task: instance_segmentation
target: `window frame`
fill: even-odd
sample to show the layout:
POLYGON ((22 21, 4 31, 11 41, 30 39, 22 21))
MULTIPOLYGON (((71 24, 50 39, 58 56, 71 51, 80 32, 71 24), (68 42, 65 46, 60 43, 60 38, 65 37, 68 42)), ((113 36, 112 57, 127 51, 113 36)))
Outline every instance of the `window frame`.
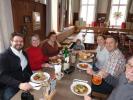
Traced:
MULTIPOLYGON (((91 1, 91 0, 87 0, 87 3, 86 4, 82 4, 82 0, 80 2, 80 14, 79 19, 83 19, 83 18, 81 15, 82 11, 81 13, 82 9, 82 7, 85 6, 86 8, 86 18, 85 19, 86 24, 91 24, 94 20, 95 21, 96 14, 96 10, 97 0, 94 0, 94 4, 89 4, 89 1, 91 1), (88 23, 87 18, 88 12, 88 8, 91 7, 94 6, 93 18, 92 22, 90 22, 88 23)), ((83 21, 84 21, 84 20, 83 20, 83 21)))
POLYGON ((121 15, 125 17, 123 17, 124 19, 121 23, 121 24, 118 24, 118 19, 115 19, 114 17, 115 23, 116 24, 111 24, 111 26, 118 27, 120 27, 121 26, 122 22, 126 21, 127 11, 129 0, 127 0, 127 4, 123 4, 119 3, 121 2, 121 0, 118 1, 120 2, 117 4, 113 4, 113 0, 112 0, 111 5, 111 9, 109 17, 109 21, 111 22, 111 17, 115 15, 110 15, 113 14, 112 11, 113 7, 118 7, 117 12, 121 11, 120 10, 119 11, 120 7, 124 6, 125 8, 126 6, 124 14, 125 12, 125 15, 121 15))

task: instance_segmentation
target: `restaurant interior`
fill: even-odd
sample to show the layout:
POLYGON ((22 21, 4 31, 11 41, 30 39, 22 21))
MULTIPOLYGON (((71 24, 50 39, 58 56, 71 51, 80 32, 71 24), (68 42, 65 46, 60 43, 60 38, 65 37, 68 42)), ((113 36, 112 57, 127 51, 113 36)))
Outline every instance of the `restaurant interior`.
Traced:
MULTIPOLYGON (((65 53, 64 48, 72 49, 78 38, 82 41, 85 47, 85 50, 93 50, 97 48, 97 36, 101 35, 105 37, 109 35, 117 37, 119 44, 119 48, 123 54, 126 59, 132 55, 133 55, 133 0, 0 0, 0 53, 3 53, 10 45, 10 37, 11 33, 16 32, 21 33, 24 37, 24 50, 30 47, 30 42, 29 38, 34 34, 38 34, 40 38, 41 42, 40 43, 40 48, 46 42, 50 32, 56 32, 57 40, 61 45, 65 53)), ((42 97, 42 93, 43 89, 29 91, 34 96, 34 100, 84 100, 83 94, 74 93, 76 92, 72 88, 72 82, 76 81, 80 82, 84 81, 85 83, 88 82, 90 87, 92 77, 88 75, 84 69, 78 67, 84 66, 83 64, 79 65, 71 64, 65 66, 73 67, 71 70, 64 72, 62 76, 56 82, 55 92, 47 99, 42 97)), ((91 88, 87 87, 86 85, 87 89, 90 90, 88 94, 95 100, 107 100, 109 94, 105 94, 91 91, 91 88)), ((22 95, 20 94, 24 91, 20 91, 10 100, 21 100, 22 95)), ((90 61, 88 65, 92 66, 92 63, 95 59, 96 55, 95 53, 90 56, 92 58, 92 62, 90 61)), ((43 70, 50 73, 50 77, 52 72, 55 71, 51 68, 45 68, 43 70)), ((73 60, 72 57, 74 55, 71 55, 70 59, 73 60)), ((80 52, 79 55, 80 57, 80 52)), ((65 70, 68 68, 64 69, 65 70)))

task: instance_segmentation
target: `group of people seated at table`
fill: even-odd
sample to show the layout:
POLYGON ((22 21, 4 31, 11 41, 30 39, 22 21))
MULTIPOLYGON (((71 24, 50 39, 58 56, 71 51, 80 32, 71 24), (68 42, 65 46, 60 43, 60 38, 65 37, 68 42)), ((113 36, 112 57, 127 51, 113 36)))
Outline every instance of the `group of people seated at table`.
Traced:
POLYGON ((54 32, 50 32, 49 36, 48 34, 48 39, 46 39, 45 44, 44 42, 41 48, 40 45, 40 39, 38 34, 33 34, 30 39, 31 46, 30 47, 26 49, 26 52, 28 56, 31 69, 33 71, 41 70, 43 66, 44 67, 49 67, 50 65, 48 63, 49 59, 56 56, 59 53, 61 45, 60 44, 57 40, 56 37, 56 33, 54 32))
MULTIPOLYGON (((118 77, 123 71, 124 73, 125 65, 125 61, 126 61, 124 56, 118 48, 118 39, 115 37, 111 36, 107 36, 106 39, 106 43, 104 47, 104 43, 101 42, 100 44, 99 39, 100 38, 102 37, 100 35, 97 39, 98 45, 99 43, 97 50, 97 55, 96 57, 98 61, 97 60, 96 66, 96 68, 94 65, 93 69, 89 68, 88 67, 87 73, 91 75, 93 75, 95 70, 99 72, 98 73, 103 79, 103 80, 102 84, 98 86, 93 84, 92 85, 92 90, 97 92, 104 93, 109 93, 107 94, 111 93, 111 92, 113 88, 112 83, 113 85, 113 79, 118 77), (101 64, 97 66, 97 62, 98 63, 100 62, 101 64)), ((100 40, 103 41, 105 40, 100 40)))
MULTIPOLYGON (((133 98, 133 94, 132 96, 133 90, 133 56, 132 56, 127 60, 127 63, 126 63, 124 72, 120 73, 122 74, 119 74, 118 78, 114 79, 113 80, 113 85, 114 89, 113 90, 107 99, 108 100, 132 100, 133 98)), ((84 100, 93 100, 93 98, 89 96, 84 96, 84 100)))
POLYGON ((38 45, 40 45, 40 39, 38 35, 37 34, 33 34, 30 39, 31 46, 29 47, 25 50, 23 50, 24 44, 24 37, 21 33, 17 33, 15 32, 11 34, 10 45, 10 47, 2 53, 0 55, 0 87, 2 87, 2 100, 10 100, 12 96, 16 94, 20 89, 26 91, 27 91, 33 88, 32 87, 28 82, 30 81, 31 74, 32 75, 35 71, 40 70, 44 67, 48 67, 50 66, 48 63, 49 58, 56 56, 59 52, 59 49, 61 45, 57 42, 56 35, 56 33, 54 32, 50 32, 50 33, 47 40, 43 45, 42 48, 38 45))
MULTIPOLYGON (((11 34, 10 44, 11 44, 9 48, 4 52, 0 54, 0 86, 3 87, 2 98, 2 100, 10 100, 12 96, 16 94, 20 89, 26 91, 32 89, 32 86, 28 83, 30 79, 30 77, 34 72, 35 71, 40 70, 44 67, 48 67, 50 66, 48 63, 49 59, 56 56, 59 52, 61 47, 60 43, 57 40, 56 34, 55 32, 51 32, 48 36, 48 38, 42 46, 40 48, 40 39, 38 35, 37 34, 33 34, 30 39, 31 46, 24 51, 23 49, 24 45, 24 37, 23 35, 19 33, 15 33, 11 34)), ((97 49, 92 52, 96 52, 96 63, 95 63, 93 68, 88 68, 86 72, 90 75, 92 75, 96 72, 94 71, 98 71, 98 73, 103 79, 102 84, 98 85, 96 85, 92 83, 92 91, 111 94, 109 98, 109 100, 118 100, 120 94, 122 98, 127 98, 125 99, 120 99, 123 100, 129 100, 133 99, 132 92, 133 94, 133 62, 133 57, 131 57, 128 61, 126 65, 126 72, 125 69, 125 64, 126 60, 121 52, 118 48, 118 39, 112 36, 107 36, 105 40, 105 37, 101 35, 100 34, 97 38, 97 45, 98 43, 97 49), (124 95, 122 95, 124 90, 125 90, 124 95), (117 81, 118 82, 118 86, 116 86, 117 81)), ((85 50, 85 48, 81 40, 78 39, 75 44, 73 48, 73 50, 85 50)), ((91 98, 92 97, 86 96, 85 95, 85 100, 90 100, 91 98)))
MULTIPOLYGON (((126 60, 121 52, 118 47, 118 40, 116 37, 112 36, 107 36, 105 41, 104 36, 98 36, 97 39, 98 46, 96 50, 97 54, 96 56, 97 62, 94 66, 93 68, 89 68, 87 69, 87 73, 90 75, 94 75, 95 71, 98 71, 98 73, 96 73, 102 77, 102 82, 100 85, 96 85, 92 83, 92 91, 93 91, 105 94, 110 94, 108 100, 132 100, 133 98, 132 94, 133 92, 133 56, 126 62, 126 60), (100 65, 101 66, 97 66, 97 64, 100 65), (99 62, 102 64, 98 64, 99 62), (104 59, 105 58, 107 59, 104 59)), ((91 100, 93 99, 89 96, 85 96, 84 99, 85 100, 91 100)))

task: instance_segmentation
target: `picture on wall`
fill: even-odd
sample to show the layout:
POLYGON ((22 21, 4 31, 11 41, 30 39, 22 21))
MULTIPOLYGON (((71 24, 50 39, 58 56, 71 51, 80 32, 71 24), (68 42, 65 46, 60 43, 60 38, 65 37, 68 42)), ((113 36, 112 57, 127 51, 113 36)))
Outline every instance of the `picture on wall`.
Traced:
POLYGON ((24 23, 31 23, 31 16, 24 16, 24 23))
POLYGON ((40 13, 38 12, 33 12, 33 30, 40 30, 41 28, 41 22, 40 13))

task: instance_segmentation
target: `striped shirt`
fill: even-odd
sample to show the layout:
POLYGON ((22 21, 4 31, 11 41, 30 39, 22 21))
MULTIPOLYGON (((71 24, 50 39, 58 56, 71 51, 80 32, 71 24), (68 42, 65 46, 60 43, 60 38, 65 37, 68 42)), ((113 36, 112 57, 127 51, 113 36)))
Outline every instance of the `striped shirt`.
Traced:
POLYGON ((123 54, 122 53, 119 49, 117 49, 112 52, 110 52, 108 61, 107 62, 104 67, 104 68, 106 71, 107 72, 112 76, 117 77, 123 72, 124 72, 125 68, 125 63, 126 61, 123 54))

